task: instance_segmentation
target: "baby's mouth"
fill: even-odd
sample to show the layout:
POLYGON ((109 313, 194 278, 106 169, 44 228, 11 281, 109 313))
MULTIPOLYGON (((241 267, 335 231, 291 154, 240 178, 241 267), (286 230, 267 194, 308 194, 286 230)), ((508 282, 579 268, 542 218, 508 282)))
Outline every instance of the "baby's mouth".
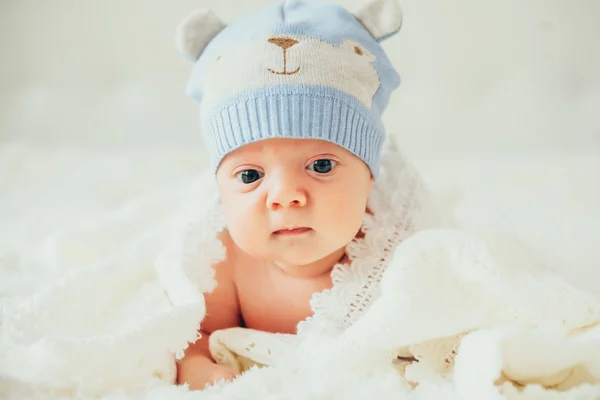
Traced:
POLYGON ((296 227, 298 228, 283 229, 275 231, 274 234, 280 236, 292 236, 301 235, 309 232, 313 230, 312 229, 308 227, 296 227))

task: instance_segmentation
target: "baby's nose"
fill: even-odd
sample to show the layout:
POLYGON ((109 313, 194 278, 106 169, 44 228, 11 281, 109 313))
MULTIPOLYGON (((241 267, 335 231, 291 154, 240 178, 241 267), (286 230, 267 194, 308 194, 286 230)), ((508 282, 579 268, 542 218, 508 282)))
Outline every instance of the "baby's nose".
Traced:
POLYGON ((286 183, 281 183, 271 188, 267 200, 267 208, 274 210, 281 208, 296 207, 302 207, 306 205, 307 201, 307 195, 305 190, 291 182, 284 182, 286 183))
POLYGON ((272 43, 276 45, 285 50, 299 43, 298 41, 290 38, 271 38, 267 40, 269 41, 267 42, 272 43))

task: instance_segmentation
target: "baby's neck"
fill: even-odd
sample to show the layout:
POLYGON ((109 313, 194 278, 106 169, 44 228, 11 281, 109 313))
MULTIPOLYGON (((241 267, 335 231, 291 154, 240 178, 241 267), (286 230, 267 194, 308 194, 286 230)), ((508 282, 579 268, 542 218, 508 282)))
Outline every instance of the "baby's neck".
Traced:
POLYGON ((346 257, 345 248, 343 248, 324 258, 307 265, 293 265, 277 262, 273 262, 274 267, 290 277, 301 279, 314 279, 329 275, 334 266, 339 263, 343 263, 346 257))

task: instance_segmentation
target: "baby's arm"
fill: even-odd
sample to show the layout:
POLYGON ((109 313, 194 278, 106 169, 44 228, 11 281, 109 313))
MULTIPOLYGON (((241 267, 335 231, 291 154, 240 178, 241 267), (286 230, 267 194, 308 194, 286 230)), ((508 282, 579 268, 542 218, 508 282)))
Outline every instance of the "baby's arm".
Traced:
POLYGON ((200 332, 202 337, 188 347, 183 358, 178 362, 177 384, 187 383, 192 390, 204 389, 207 385, 223 379, 231 381, 238 373, 232 368, 216 364, 211 357, 208 342, 210 334, 217 330, 239 326, 241 321, 236 290, 233 278, 233 272, 234 258, 230 247, 225 244, 228 248, 226 260, 214 266, 217 285, 213 291, 205 294, 206 306, 206 315, 201 324, 200 332))

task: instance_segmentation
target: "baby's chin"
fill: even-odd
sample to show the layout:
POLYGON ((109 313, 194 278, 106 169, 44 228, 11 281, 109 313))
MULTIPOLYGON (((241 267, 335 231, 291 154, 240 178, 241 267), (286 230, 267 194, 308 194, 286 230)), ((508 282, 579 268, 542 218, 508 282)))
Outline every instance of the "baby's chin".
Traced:
POLYGON ((328 271, 336 265, 345 254, 344 249, 337 248, 317 249, 303 250, 299 248, 296 248, 285 251, 281 251, 276 254, 269 257, 274 264, 283 269, 292 267, 297 270, 305 270, 323 273, 328 271))
POLYGON ((272 263, 284 269, 288 267, 292 267, 296 270, 303 269, 324 271, 329 270, 344 257, 346 245, 354 238, 350 234, 344 235, 340 234, 336 235, 320 235, 313 231, 296 236, 272 237, 262 243, 258 241, 242 243, 237 244, 243 251, 255 259, 272 263), (327 240, 327 236, 331 237, 335 236, 335 240, 327 240))

